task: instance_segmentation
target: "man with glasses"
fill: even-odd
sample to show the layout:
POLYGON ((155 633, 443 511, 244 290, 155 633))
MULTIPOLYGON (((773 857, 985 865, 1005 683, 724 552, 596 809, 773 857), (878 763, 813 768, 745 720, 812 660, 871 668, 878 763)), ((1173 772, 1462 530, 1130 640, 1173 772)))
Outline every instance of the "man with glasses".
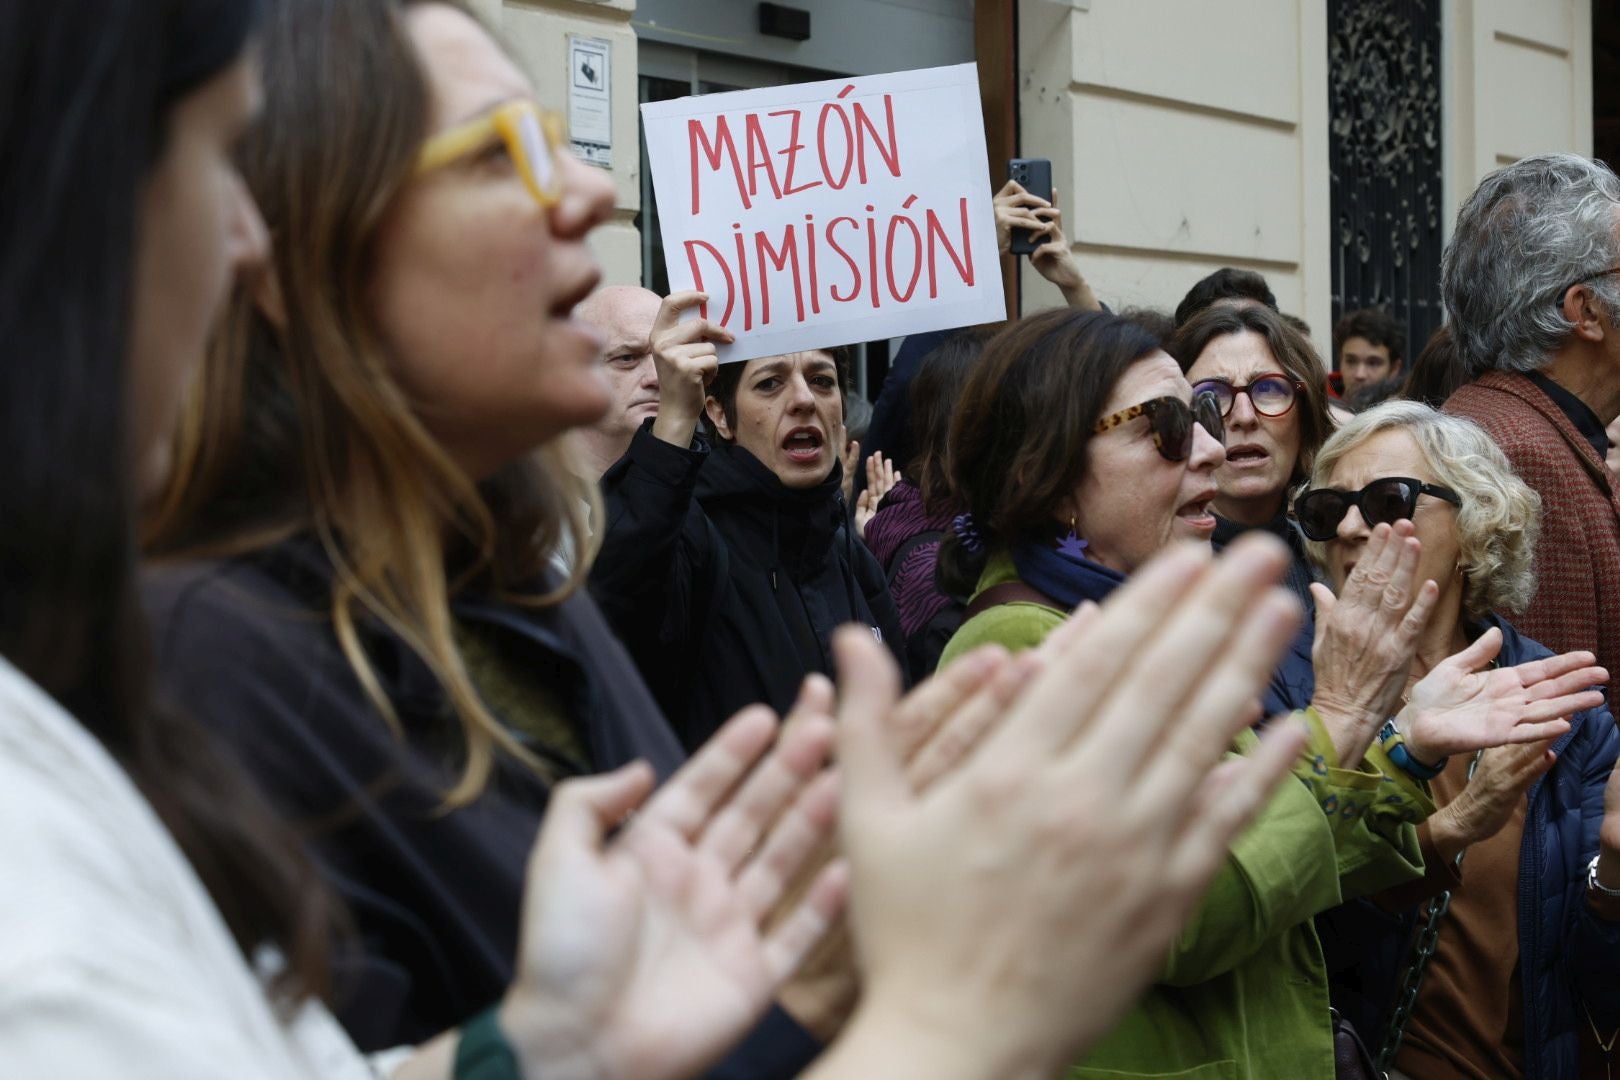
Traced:
POLYGON ((1605 164, 1574 155, 1549 155, 1522 160, 1487 177, 1462 208, 1442 266, 1442 286, 1449 324, 1463 363, 1476 378, 1448 399, 1446 411, 1475 420, 1498 442, 1521 477, 1542 496, 1543 524, 1536 567, 1539 584, 1533 602, 1515 621, 1526 634, 1559 651, 1590 649, 1610 672, 1620 671, 1620 499, 1604 461, 1610 445, 1605 430, 1620 414, 1620 181, 1605 164))

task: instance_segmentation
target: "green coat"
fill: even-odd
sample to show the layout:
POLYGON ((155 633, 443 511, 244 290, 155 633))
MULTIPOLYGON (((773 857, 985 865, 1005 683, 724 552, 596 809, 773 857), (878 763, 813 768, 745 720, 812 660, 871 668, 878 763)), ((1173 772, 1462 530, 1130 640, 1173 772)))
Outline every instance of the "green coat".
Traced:
MULTIPOLYGON (((1294 770, 1301 783, 1284 783, 1250 828, 1234 844, 1227 861, 1172 950, 1158 982, 1087 1059, 1069 1070, 1071 1080, 1174 1075, 1181 1080, 1317 1080, 1334 1076, 1327 972, 1312 917, 1341 903, 1420 876, 1423 870, 1414 823, 1434 811, 1425 788, 1392 765, 1376 745, 1369 751, 1364 771, 1338 768, 1332 745, 1313 712, 1306 713, 1312 741, 1294 770)), ((1062 621, 1062 613, 1038 604, 1018 602, 990 608, 963 624, 946 649, 941 664, 981 644, 996 642, 1014 650, 1035 646, 1062 621)), ((980 590, 1017 577, 1009 557, 993 557, 978 585, 980 590)), ((1234 753, 1248 753, 1258 740, 1245 731, 1234 744, 1234 753)))

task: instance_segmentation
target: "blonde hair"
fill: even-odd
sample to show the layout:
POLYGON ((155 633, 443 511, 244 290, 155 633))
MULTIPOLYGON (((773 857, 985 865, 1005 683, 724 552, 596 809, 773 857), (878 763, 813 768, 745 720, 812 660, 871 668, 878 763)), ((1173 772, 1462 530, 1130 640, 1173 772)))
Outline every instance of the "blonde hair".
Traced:
MULTIPOLYGON (((1464 576, 1463 612, 1467 618, 1478 618, 1492 611, 1515 613, 1523 611, 1535 594, 1534 551, 1540 528, 1541 498, 1516 474, 1504 454, 1483 430, 1469 420, 1444 414, 1422 403, 1402 400, 1386 402, 1354 416, 1327 439, 1316 459, 1309 486, 1324 486, 1338 461, 1379 432, 1405 430, 1418 443, 1436 483, 1456 491, 1462 502, 1456 513, 1460 569, 1464 576)), ((1319 566, 1324 562, 1325 543, 1308 541, 1308 553, 1319 566)))
POLYGON ((445 796, 446 807, 464 806, 482 794, 500 751, 544 776, 550 772, 484 705, 455 643, 450 597, 474 581, 505 602, 539 607, 559 602, 582 585, 595 550, 585 516, 600 505, 596 489, 573 460, 568 439, 557 439, 480 484, 469 478, 415 414, 365 305, 373 236, 408 181, 429 123, 428 89, 402 15, 415 0, 286 0, 270 8, 260 43, 267 103, 243 150, 243 171, 271 230, 283 319, 268 320, 247 288, 238 288, 190 400, 179 438, 173 478, 147 531, 148 546, 165 556, 214 557, 242 554, 306 530, 319 537, 335 568, 330 611, 338 643, 368 698, 400 739, 404 731, 362 643, 359 620, 368 615, 396 635, 428 666, 446 694, 465 737, 465 759, 459 778, 445 796), (545 595, 527 592, 559 549, 574 553, 567 580, 545 595))

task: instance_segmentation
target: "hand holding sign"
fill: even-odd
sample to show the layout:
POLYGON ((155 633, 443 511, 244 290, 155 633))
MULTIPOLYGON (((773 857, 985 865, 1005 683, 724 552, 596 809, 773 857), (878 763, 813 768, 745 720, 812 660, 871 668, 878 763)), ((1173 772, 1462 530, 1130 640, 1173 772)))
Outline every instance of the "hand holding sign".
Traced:
POLYGON ((718 364, 716 343, 729 343, 734 340, 730 332, 703 319, 678 322, 682 312, 707 301, 705 293, 689 290, 671 294, 662 302, 650 335, 652 353, 659 380, 659 409, 652 433, 662 440, 684 448, 689 445, 704 408, 707 386, 716 373, 718 364))

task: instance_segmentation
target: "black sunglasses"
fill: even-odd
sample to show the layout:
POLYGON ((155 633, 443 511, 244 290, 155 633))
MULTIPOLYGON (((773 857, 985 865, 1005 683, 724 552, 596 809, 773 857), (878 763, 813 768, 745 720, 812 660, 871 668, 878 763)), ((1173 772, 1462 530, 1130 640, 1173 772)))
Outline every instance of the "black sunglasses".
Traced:
POLYGON ((1204 392, 1195 395, 1191 406, 1175 397, 1163 397, 1150 400, 1117 412, 1098 421, 1094 428, 1094 434, 1100 434, 1144 415, 1148 418, 1156 448, 1167 461, 1180 462, 1190 458, 1194 437, 1194 422, 1203 427, 1218 442, 1224 443, 1224 426, 1220 405, 1214 393, 1204 392))
POLYGON ((1336 536, 1339 525, 1352 507, 1357 508, 1368 527, 1412 519, 1419 495, 1428 494, 1461 507, 1461 498, 1454 490, 1406 477, 1384 477, 1371 482, 1358 491, 1349 492, 1331 488, 1315 488, 1300 495, 1294 504, 1295 518, 1306 537, 1314 541, 1328 541, 1336 536))

